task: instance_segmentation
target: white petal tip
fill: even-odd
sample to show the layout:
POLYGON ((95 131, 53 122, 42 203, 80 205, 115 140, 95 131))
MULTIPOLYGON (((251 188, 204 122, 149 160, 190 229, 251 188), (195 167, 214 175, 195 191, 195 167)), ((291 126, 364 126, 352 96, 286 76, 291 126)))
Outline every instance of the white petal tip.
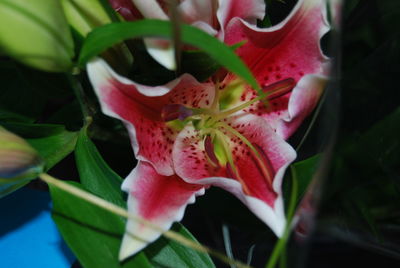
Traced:
POLYGON ((137 239, 128 234, 125 234, 122 241, 119 253, 119 261, 123 261, 128 258, 135 254, 144 248, 148 245, 148 242, 144 240, 138 239, 140 238, 137 239))
POLYGON ((147 50, 150 55, 159 63, 164 67, 170 70, 176 70, 176 66, 175 55, 174 49, 172 47, 164 48, 155 47, 147 46, 147 50))

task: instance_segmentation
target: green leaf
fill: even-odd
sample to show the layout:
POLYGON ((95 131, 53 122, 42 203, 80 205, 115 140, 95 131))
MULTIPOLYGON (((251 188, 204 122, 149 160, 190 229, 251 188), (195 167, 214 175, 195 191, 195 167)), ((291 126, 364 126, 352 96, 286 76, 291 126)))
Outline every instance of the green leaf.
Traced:
MULTIPOLYGON (((184 246, 177 242, 163 238, 158 239, 157 242, 149 246, 145 251, 146 255, 151 259, 151 263, 156 267, 192 268, 211 268, 216 266, 214 264, 208 255, 191 249, 184 246)), ((176 222, 171 229, 190 239, 196 241, 195 239, 184 226, 176 222)))
MULTIPOLYGON (((92 268, 103 267, 112 268, 117 267, 132 268, 136 267, 151 268, 151 266, 144 254, 138 254, 133 258, 128 261, 121 264, 118 260, 118 253, 122 235, 124 232, 124 220, 120 217, 95 206, 91 204, 50 185, 50 191, 53 202, 53 218, 65 241, 85 268, 92 268)), ((82 189, 86 189, 78 183, 70 182, 73 185, 82 189)))
POLYGON ((76 161, 82 185, 91 192, 111 202, 125 208, 126 204, 122 196, 121 186, 122 180, 105 162, 94 145, 87 136, 85 130, 82 130, 79 135, 75 152, 76 161))
POLYGON ((60 125, 42 124, 13 123, 2 123, 2 125, 9 130, 25 138, 32 147, 38 151, 38 153, 45 162, 45 171, 48 170, 64 158, 74 150, 78 134, 77 132, 71 132, 66 130, 64 126, 60 125))
POLYGON ((304 195, 314 176, 319 166, 319 163, 321 159, 321 154, 320 156, 319 154, 304 160, 297 162, 293 164, 293 167, 296 171, 298 182, 298 191, 297 201, 299 202, 304 195))
MULTIPOLYGON (((171 25, 168 21, 152 20, 139 20, 141 21, 114 23, 97 28, 89 34, 82 48, 79 60, 79 64, 82 66, 88 61, 108 48, 125 40, 130 38, 149 37, 158 37, 171 38, 173 33, 171 25)), ((203 31, 192 26, 186 25, 181 25, 181 38, 184 43, 197 47, 205 52, 218 63, 241 77, 255 89, 259 89, 258 83, 248 68, 234 52, 227 46, 215 38, 209 35, 203 31)))
POLYGON ((51 168, 63 159, 74 150, 77 137, 77 133, 64 130, 62 132, 49 136, 40 138, 30 139, 26 140, 37 150, 39 154, 45 161, 45 170, 49 170, 51 168))

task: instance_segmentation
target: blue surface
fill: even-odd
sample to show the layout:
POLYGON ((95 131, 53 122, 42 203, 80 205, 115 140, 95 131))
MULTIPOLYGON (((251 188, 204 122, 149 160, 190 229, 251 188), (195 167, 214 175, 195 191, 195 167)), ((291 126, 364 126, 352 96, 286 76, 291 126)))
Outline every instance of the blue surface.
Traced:
POLYGON ((49 194, 47 192, 30 189, 25 187, 1 199, 0 202, 0 267, 24 268, 28 267, 53 268, 70 268, 75 258, 62 239, 54 223, 51 218, 51 202, 49 194))

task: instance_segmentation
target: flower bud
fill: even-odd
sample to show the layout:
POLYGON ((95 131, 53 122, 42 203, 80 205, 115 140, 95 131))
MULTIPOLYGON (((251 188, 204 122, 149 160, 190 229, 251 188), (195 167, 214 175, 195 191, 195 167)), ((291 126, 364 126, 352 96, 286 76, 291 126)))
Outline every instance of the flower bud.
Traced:
MULTIPOLYGON (((68 22, 81 37, 85 37, 95 28, 112 22, 112 21, 100 0, 61 0, 62 5, 68 22)), ((114 46, 102 54, 102 57, 108 61, 119 73, 126 73, 130 70, 133 58, 127 46, 123 43, 114 46)))
POLYGON ((72 37, 60 3, 59 1, 49 0, 37 0, 33 1, 19 0, 0 0, 0 50, 19 61, 32 67, 47 71, 56 72, 61 72, 69 70, 72 65, 72 58, 74 54, 72 37))
POLYGON ((78 33, 84 37, 91 31, 96 27, 106 24, 111 23, 111 20, 102 5, 100 0, 62 0, 61 2, 65 12, 67 19, 69 23, 78 33))
POLYGON ((25 185, 28 181, 35 178, 42 170, 43 166, 36 152, 26 141, 12 133, 1 127, 0 128, 0 198, 25 185))

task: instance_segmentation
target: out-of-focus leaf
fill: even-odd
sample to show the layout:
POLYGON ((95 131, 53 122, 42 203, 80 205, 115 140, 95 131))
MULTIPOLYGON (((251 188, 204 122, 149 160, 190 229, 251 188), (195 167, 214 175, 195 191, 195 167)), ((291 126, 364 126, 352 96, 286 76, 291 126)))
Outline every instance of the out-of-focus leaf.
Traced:
POLYGON ((65 130, 65 128, 63 125, 47 124, 32 124, 26 123, 6 122, 2 122, 1 125, 2 125, 9 130, 25 138, 25 139, 29 139, 40 138, 48 136, 55 135, 65 130))
POLYGON ((400 234, 397 229, 390 227, 400 223, 400 214, 398 210, 400 203, 400 172, 398 164, 400 160, 400 143, 398 139, 398 134, 400 130, 400 108, 397 109, 377 123, 367 131, 349 138, 341 144, 336 156, 330 181, 324 195, 324 210, 322 210, 323 227, 333 231, 341 237, 353 243, 368 245, 368 248, 387 252, 392 255, 399 257, 398 242, 393 238, 400 234), (339 229, 347 231, 339 234, 339 229), (339 226, 340 229, 331 226, 339 226))
POLYGON ((25 116, 8 111, 0 108, 0 121, 3 122, 21 122, 19 123, 26 122, 24 123, 30 122, 33 120, 25 116))
MULTIPOLYGON (((20 115, 19 121, 32 122, 43 112, 45 101, 27 80, 25 76, 20 71, 18 66, 14 61, 8 60, 2 60, 0 67, 0 81, 1 85, 0 96, 0 108, 3 114, 12 114, 20 115)), ((11 118, 4 117, 0 118, 6 120, 11 118)))
MULTIPOLYGON (((173 34, 171 25, 168 21, 152 20, 141 20, 139 21, 131 22, 113 23, 97 28, 89 34, 82 48, 79 60, 79 64, 82 66, 88 61, 108 48, 129 38, 147 37, 152 36, 170 38, 173 34)), ((203 31, 192 26, 186 25, 182 25, 181 30, 181 38, 184 43, 195 46, 205 52, 218 63, 240 76, 254 88, 259 89, 257 82, 245 64, 241 60, 232 50, 217 39, 209 35, 203 31)))

